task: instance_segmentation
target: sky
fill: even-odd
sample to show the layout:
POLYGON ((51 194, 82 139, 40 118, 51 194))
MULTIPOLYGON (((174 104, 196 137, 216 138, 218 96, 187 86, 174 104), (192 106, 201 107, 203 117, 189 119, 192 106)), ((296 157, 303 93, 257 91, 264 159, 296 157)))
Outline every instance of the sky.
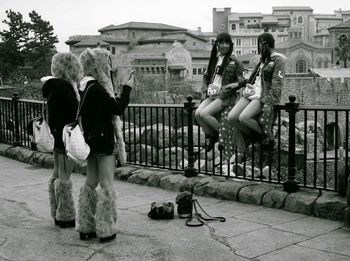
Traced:
MULTIPOLYGON (((199 27, 205 32, 212 32, 212 14, 213 8, 219 8, 230 7, 232 12, 260 12, 264 14, 272 14, 272 6, 307 6, 312 8, 314 14, 334 14, 335 9, 350 10, 350 0, 344 0, 274 0, 173 0, 66 0, 0 0, 0 21, 6 19, 6 10, 11 9, 22 14, 25 21, 29 21, 29 12, 35 10, 45 21, 49 21, 54 28, 54 32, 58 37, 59 42, 56 46, 58 51, 64 52, 69 51, 69 47, 64 43, 71 35, 80 35, 99 34, 98 30, 104 27, 112 24, 117 25, 130 22, 144 22, 161 23, 184 28, 191 30, 195 30, 199 27)), ((6 29, 6 25, 0 22, 0 30, 6 29)))

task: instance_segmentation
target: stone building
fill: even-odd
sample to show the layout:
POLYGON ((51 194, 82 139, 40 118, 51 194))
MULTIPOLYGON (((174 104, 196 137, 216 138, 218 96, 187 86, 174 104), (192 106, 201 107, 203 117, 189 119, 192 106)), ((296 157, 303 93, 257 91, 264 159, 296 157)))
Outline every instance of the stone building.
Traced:
POLYGON ((338 25, 350 19, 350 11, 337 10, 331 15, 317 14, 313 14, 313 9, 306 6, 277 6, 272 8, 272 14, 263 14, 258 12, 246 13, 231 12, 231 8, 213 8, 213 31, 217 33, 224 32, 231 34, 235 45, 233 50, 239 55, 246 55, 243 60, 250 58, 251 54, 257 54, 257 36, 264 32, 269 32, 274 36, 276 43, 276 47, 289 58, 291 57, 291 61, 288 60, 287 73, 307 72, 308 68, 317 67, 331 67, 335 62, 334 54, 333 50, 337 43, 333 35, 332 30, 337 31, 340 29, 338 25))
POLYGON ((203 74, 209 58, 210 41, 203 37, 195 34, 186 29, 169 25, 156 23, 132 22, 119 25, 110 25, 99 29, 100 35, 79 35, 71 36, 66 42, 70 47, 70 51, 77 55, 87 48, 101 47, 110 51, 112 56, 113 69, 117 83, 123 82, 132 69, 134 70, 137 76, 151 76, 160 77, 171 81, 175 79, 179 81, 197 81, 203 74))

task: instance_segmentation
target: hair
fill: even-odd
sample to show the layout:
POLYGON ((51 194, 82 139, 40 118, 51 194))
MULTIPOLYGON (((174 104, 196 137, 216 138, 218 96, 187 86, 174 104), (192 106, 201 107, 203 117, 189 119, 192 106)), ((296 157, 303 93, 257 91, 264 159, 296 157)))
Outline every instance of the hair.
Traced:
POLYGON ((266 32, 258 36, 258 53, 261 54, 261 62, 265 63, 266 62, 270 60, 271 51, 270 49, 275 47, 275 41, 273 37, 270 33, 266 33, 266 32), (260 48, 260 43, 263 42, 263 40, 265 44, 263 44, 260 48))
POLYGON ((80 100, 79 92, 78 91, 77 87, 78 83, 83 76, 83 72, 81 64, 76 56, 69 52, 59 52, 61 53, 57 53, 52 57, 51 64, 51 72, 52 76, 60 78, 65 80, 69 82, 72 86, 76 95, 78 100, 80 100))
POLYGON ((217 60, 218 44, 222 42, 226 42, 229 43, 229 49, 227 53, 225 55, 221 66, 218 72, 219 75, 222 75, 224 69, 226 64, 227 64, 233 51, 233 44, 231 36, 227 33, 222 33, 217 36, 217 37, 211 52, 210 59, 209 58, 208 72, 211 78, 212 73, 214 72, 217 60))

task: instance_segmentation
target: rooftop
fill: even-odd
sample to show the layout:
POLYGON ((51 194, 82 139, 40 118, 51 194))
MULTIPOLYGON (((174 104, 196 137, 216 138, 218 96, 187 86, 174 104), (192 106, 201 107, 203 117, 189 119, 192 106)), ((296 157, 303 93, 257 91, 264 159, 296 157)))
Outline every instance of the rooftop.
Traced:
POLYGON ((187 29, 179 27, 169 25, 160 23, 137 22, 136 22, 130 22, 122 24, 116 26, 112 24, 102 28, 97 31, 101 32, 113 30, 132 29, 142 29, 159 30, 178 31, 187 31, 187 29))
POLYGON ((271 8, 273 9, 271 10, 276 11, 287 11, 291 10, 306 11, 312 11, 314 10, 310 7, 306 6, 276 6, 271 8))

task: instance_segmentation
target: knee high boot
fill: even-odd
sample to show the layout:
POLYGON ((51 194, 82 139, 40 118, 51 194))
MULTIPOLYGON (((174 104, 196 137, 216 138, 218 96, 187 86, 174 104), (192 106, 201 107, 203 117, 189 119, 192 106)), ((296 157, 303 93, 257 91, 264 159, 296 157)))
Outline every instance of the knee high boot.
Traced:
POLYGON ((55 183, 56 177, 51 176, 53 177, 50 177, 48 184, 49 199, 51 214, 52 218, 54 218, 56 226, 57 224, 58 226, 56 219, 56 214, 57 206, 55 192, 54 181, 55 183))
POLYGON ((98 193, 98 199, 96 213, 96 229, 97 235, 100 239, 101 243, 115 239, 117 230, 116 224, 117 220, 117 195, 113 188, 102 188, 98 193))
POLYGON ((96 237, 96 222, 95 218, 96 210, 97 198, 97 194, 96 190, 86 185, 81 188, 79 196, 78 205, 77 225, 76 229, 80 234, 80 239, 83 240, 90 238, 96 237))
POLYGON ((59 223, 60 228, 61 227, 74 227, 75 225, 75 212, 73 196, 72 189, 72 183, 70 179, 64 180, 66 179, 56 179, 54 185, 55 183, 55 193, 57 205, 56 215, 56 219, 59 223))

